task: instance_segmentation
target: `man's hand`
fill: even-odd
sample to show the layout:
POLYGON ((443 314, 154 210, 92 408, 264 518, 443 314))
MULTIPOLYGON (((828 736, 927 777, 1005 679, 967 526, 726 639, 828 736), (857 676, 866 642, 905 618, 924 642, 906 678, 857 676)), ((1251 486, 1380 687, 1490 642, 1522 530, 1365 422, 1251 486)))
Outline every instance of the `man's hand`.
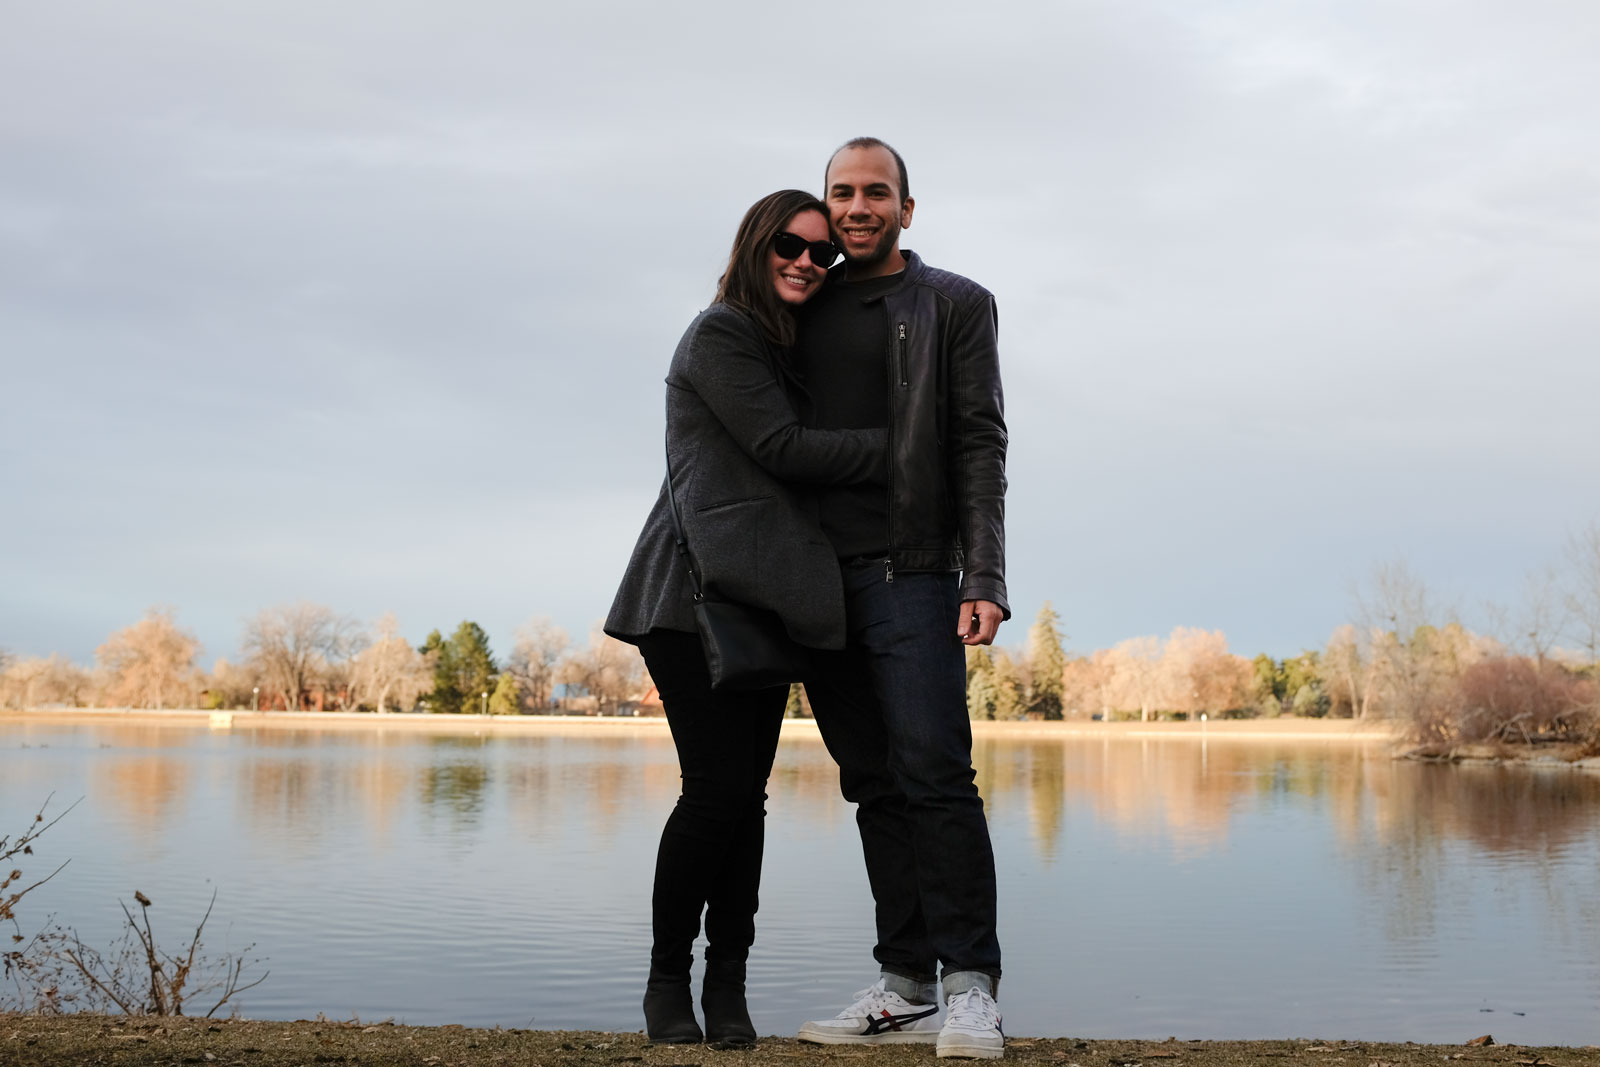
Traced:
POLYGON ((996 604, 987 600, 964 601, 961 605, 957 631, 965 645, 988 645, 992 643, 1004 616, 1002 609, 996 604))

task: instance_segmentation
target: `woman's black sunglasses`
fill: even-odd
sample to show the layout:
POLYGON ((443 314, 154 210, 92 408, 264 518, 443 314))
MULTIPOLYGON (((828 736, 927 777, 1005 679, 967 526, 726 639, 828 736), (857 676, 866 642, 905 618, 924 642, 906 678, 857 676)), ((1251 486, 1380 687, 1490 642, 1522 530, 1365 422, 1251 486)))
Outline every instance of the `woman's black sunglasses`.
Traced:
POLYGON ((804 252, 809 251, 811 262, 817 266, 826 269, 833 264, 841 253, 841 249, 830 241, 819 241, 809 242, 797 235, 786 231, 779 231, 772 236, 772 244, 774 251, 782 258, 788 260, 797 260, 804 252))

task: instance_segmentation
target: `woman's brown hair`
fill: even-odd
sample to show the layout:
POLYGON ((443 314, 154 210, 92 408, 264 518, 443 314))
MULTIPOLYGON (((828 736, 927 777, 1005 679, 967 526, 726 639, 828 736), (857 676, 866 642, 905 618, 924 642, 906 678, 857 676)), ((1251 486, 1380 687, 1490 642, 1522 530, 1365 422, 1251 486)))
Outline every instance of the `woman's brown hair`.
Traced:
POLYGON ((740 223, 725 271, 719 279, 715 300, 749 314, 774 343, 787 349, 795 341, 795 322, 790 308, 778 296, 768 268, 771 239, 799 212, 810 210, 828 218, 824 204, 810 193, 791 189, 769 194, 752 205, 740 223))

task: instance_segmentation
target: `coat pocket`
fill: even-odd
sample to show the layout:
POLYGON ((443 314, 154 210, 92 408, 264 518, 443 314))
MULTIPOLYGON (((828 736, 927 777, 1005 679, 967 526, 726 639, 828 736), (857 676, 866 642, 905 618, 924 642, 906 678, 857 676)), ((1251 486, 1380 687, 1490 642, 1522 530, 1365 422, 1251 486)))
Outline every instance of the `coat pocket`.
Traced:
POLYGON ((706 515, 729 509, 756 504, 771 499, 769 495, 749 497, 716 502, 695 508, 697 515, 706 515))
POLYGON ((770 597, 772 591, 763 588, 760 570, 761 529, 773 502, 770 495, 717 502, 696 509, 686 532, 688 542, 707 589, 746 603, 765 603, 770 597))

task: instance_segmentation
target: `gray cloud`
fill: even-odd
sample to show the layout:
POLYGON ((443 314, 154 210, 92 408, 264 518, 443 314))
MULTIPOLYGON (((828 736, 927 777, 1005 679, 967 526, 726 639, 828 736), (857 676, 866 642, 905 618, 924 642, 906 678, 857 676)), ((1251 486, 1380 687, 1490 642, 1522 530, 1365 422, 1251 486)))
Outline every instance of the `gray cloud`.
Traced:
POLYGON ((7 399, 0 487, 9 514, 0 561, 0 646, 81 657, 152 603, 173 603, 214 654, 232 654, 244 615, 304 596, 368 617, 394 609, 411 636, 474 617, 504 650, 521 619, 546 613, 580 635, 604 608, 659 479, 661 376, 679 330, 708 298, 739 213, 777 186, 815 187, 830 148, 861 132, 885 136, 908 156, 919 211, 905 243, 998 293, 1012 435, 1011 581, 1020 614, 1053 599, 1079 648, 1184 624, 1225 628, 1237 649, 1285 654, 1321 642, 1348 610, 1347 582, 1395 554, 1458 598, 1508 597, 1600 500, 1596 419, 1600 184, 1594 8, 1545 0, 1512 8, 1408 3, 893 3, 847 20, 744 5, 318 5, 40 4, 15 15, 0 46, 0 91, 28 105, 0 113, 0 325, 7 399))

